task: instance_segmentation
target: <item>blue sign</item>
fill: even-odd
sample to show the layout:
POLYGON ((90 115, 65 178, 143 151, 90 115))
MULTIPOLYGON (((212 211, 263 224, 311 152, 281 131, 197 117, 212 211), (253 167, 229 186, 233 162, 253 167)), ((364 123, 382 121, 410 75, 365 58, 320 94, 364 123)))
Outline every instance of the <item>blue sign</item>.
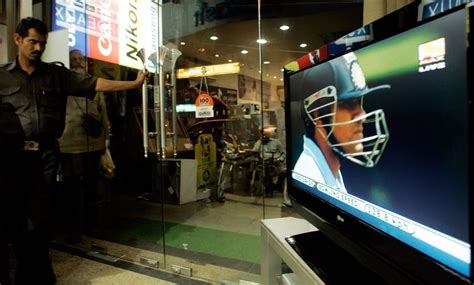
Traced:
POLYGON ((84 0, 67 1, 61 0, 54 0, 52 7, 52 30, 68 29, 69 33, 69 49, 71 50, 76 49, 81 51, 83 55, 87 54, 87 36, 86 32, 87 26, 87 18, 84 0))
POLYGON ((444 12, 453 8, 470 2, 474 2, 474 0, 422 0, 419 11, 418 20, 422 20, 444 12))
POLYGON ((350 33, 344 36, 329 44, 328 45, 328 55, 330 56, 341 53, 345 51, 353 48, 359 44, 363 43, 373 38, 372 30, 372 26, 373 25, 369 24, 350 33))

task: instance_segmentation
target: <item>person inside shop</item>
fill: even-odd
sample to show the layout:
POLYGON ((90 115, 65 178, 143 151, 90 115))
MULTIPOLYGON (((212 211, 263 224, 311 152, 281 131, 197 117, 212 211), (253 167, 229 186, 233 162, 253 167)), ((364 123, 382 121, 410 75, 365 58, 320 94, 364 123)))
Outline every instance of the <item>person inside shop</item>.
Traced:
MULTIPOLYGON (((71 96, 67 97, 66 114, 66 122, 63 134, 59 139, 59 144, 61 155, 62 188, 58 193, 58 208, 62 221, 61 225, 67 242, 76 243, 81 241, 81 233, 92 234, 98 231, 97 226, 98 184, 100 176, 101 157, 108 154, 106 153, 109 142, 109 124, 104 94, 98 91, 93 99, 82 97, 71 96)), ((70 60, 70 70, 86 76, 86 60, 80 50, 71 50, 69 54, 70 60)))
POLYGON ((303 76, 301 91, 303 95, 303 111, 301 115, 305 123, 305 134, 303 140, 303 150, 299 157, 292 173, 293 178, 313 187, 318 182, 343 192, 347 192, 340 169, 341 165, 340 157, 365 167, 374 167, 378 161, 388 140, 388 132, 382 108, 367 114, 363 106, 363 98, 369 94, 381 93, 389 89, 390 85, 381 85, 371 88, 367 86, 363 72, 354 53, 349 53, 319 68, 308 69, 303 76), (363 136, 368 130, 376 130, 369 136, 363 136))
POLYGON ((224 127, 221 132, 221 134, 217 147, 218 150, 222 156, 223 157, 234 158, 239 154, 240 148, 237 137, 233 134, 228 132, 224 127))
POLYGON ((284 147, 280 140, 274 137, 276 130, 275 128, 265 128, 261 130, 261 137, 254 145, 252 151, 258 155, 257 163, 261 163, 263 159, 263 165, 266 165, 266 171, 265 173, 269 175, 265 182, 265 195, 270 197, 273 196, 273 192, 284 192, 283 188, 286 174, 286 155, 284 147), (276 183, 272 182, 276 177, 276 183))
POLYGON ((127 81, 114 81, 76 73, 62 66, 42 62, 41 57, 46 47, 48 36, 47 26, 40 20, 30 17, 20 20, 13 37, 18 52, 14 61, 0 66, 0 183, 1 187, 0 210, 0 284, 9 284, 9 260, 10 244, 16 258, 15 284, 54 284, 56 279, 49 256, 49 231, 51 203, 51 196, 55 189, 59 157, 59 151, 57 139, 63 134, 67 97, 72 96, 94 98, 97 92, 115 91, 139 88, 147 77, 147 70, 139 71, 135 80, 127 81))

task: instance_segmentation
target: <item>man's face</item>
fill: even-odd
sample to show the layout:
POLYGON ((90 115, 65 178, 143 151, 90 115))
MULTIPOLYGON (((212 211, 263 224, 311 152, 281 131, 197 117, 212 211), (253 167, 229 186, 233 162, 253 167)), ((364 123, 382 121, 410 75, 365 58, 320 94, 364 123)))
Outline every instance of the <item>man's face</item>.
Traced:
POLYGON ((80 51, 74 51, 70 53, 70 68, 73 69, 85 69, 85 59, 81 53, 80 51))
POLYGON ((18 47, 19 51, 19 57, 20 57, 29 61, 32 63, 38 62, 40 60, 43 53, 46 47, 47 39, 47 35, 42 35, 37 32, 34 28, 29 28, 27 37, 22 37, 18 34, 15 33, 14 36, 15 43, 18 47))
MULTIPOLYGON (((366 114, 363 108, 361 103, 362 97, 354 99, 338 102, 336 110, 335 123, 342 123, 350 121, 358 118, 366 114)), ((344 143, 352 141, 359 140, 363 139, 363 119, 349 124, 336 125, 333 130, 333 134, 338 143, 344 143)), ((345 153, 354 153, 363 151, 363 146, 361 142, 356 144, 350 144, 341 146, 345 153)))

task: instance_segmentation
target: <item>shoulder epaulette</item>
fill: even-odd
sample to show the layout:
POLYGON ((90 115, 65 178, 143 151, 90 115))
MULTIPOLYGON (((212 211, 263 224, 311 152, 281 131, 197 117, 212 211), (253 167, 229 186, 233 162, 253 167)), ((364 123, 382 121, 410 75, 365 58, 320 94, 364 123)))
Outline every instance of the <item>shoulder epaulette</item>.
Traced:
POLYGON ((0 68, 3 68, 8 66, 13 62, 8 62, 10 63, 6 63, 0 64, 0 68))
POLYGON ((50 65, 54 65, 58 66, 65 67, 64 63, 63 63, 59 61, 53 61, 55 62, 51 62, 47 63, 50 65))

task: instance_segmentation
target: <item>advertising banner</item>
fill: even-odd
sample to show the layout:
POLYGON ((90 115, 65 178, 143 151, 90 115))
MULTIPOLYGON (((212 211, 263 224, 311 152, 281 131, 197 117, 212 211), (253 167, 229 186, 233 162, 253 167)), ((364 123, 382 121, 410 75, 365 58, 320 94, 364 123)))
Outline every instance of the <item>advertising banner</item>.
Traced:
MULTIPOLYGON (((52 30, 67 29, 69 33, 69 50, 77 49, 82 51, 87 57, 111 63, 138 69, 143 69, 143 64, 136 54, 141 48, 145 48, 145 58, 158 51, 158 0, 87 0, 54 0, 52 5, 53 13, 52 30)), ((152 62, 147 61, 146 65, 150 71, 154 71, 155 67, 152 62)))

